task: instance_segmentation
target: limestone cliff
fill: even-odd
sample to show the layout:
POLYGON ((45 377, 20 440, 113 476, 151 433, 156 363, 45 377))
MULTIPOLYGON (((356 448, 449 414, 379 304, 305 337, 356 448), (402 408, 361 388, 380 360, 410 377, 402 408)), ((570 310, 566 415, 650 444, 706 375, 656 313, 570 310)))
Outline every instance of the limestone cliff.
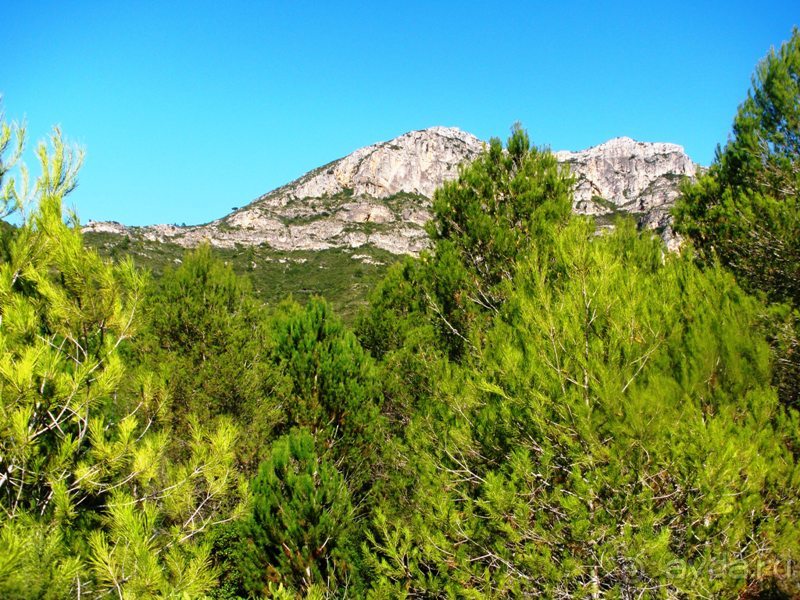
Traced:
MULTIPOLYGON (((410 132, 392 140, 361 148, 346 157, 319 168, 284 186, 266 194, 223 218, 201 226, 179 227, 163 225, 128 229, 114 223, 88 223, 86 230, 137 235, 153 241, 171 241, 184 246, 193 246, 204 240, 221 247, 263 244, 278 250, 319 250, 328 248, 373 246, 397 254, 416 254, 428 244, 423 224, 430 218, 430 200, 435 189, 445 181, 457 177, 459 165, 474 159, 485 145, 477 137, 454 128, 434 127, 426 130, 410 132)), ((677 197, 680 179, 695 176, 697 167, 686 155, 681 147, 673 144, 637 142, 628 138, 618 138, 581 152, 556 152, 557 159, 568 164, 576 177, 575 211, 599 216, 623 211, 636 214, 641 225, 662 231, 668 244, 674 244, 669 228, 668 210, 677 197)))

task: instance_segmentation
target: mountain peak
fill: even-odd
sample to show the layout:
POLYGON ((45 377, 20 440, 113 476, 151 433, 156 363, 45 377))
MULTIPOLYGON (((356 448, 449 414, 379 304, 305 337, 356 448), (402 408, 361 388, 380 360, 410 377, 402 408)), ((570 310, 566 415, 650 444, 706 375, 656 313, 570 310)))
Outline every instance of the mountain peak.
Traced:
MULTIPOLYGON (((148 239, 172 241, 185 246, 193 246, 204 240, 221 247, 265 244, 277 250, 316 250, 372 246, 398 254, 416 254, 429 244, 423 225, 430 219, 431 198, 438 187, 458 176, 458 166, 476 159, 486 144, 473 135, 454 127, 436 126, 405 133, 390 140, 363 147, 344 157, 311 171, 294 181, 263 195, 244 207, 218 220, 203 226, 181 228, 154 226, 139 230, 148 239)), ((621 211, 648 216, 644 226, 664 229, 668 221, 668 209, 678 195, 678 180, 696 175, 696 166, 677 144, 639 142, 627 137, 619 137, 579 152, 562 151, 554 153, 558 160, 569 165, 576 179, 574 209, 580 213, 601 215, 621 211)), ((100 231, 105 225, 93 223, 86 229, 100 231)))
POLYGON ((432 196, 433 192, 443 181, 456 175, 458 165, 475 157, 483 149, 483 143, 474 136, 459 129, 441 126, 406 133, 388 141, 376 143, 357 150, 345 157, 309 173, 289 184, 258 198, 254 203, 265 203, 269 206, 282 206, 294 199, 301 198, 320 198, 344 193, 381 199, 401 193, 417 194, 428 197, 432 196))
POLYGON ((697 172, 697 166, 685 153, 683 147, 676 144, 659 142, 641 142, 628 137, 617 137, 600 144, 578 152, 560 151, 554 154, 559 161, 569 164, 576 178, 574 197, 576 211, 585 214, 601 214, 616 210, 637 213, 642 213, 674 203, 677 196, 679 180, 684 177, 694 178, 697 172))
POLYGON ((639 156, 676 153, 685 155, 684 148, 677 144, 661 142, 642 142, 626 136, 622 136, 613 138, 584 150, 576 151, 560 151, 553 153, 561 160, 570 160, 576 156, 599 155, 624 155, 628 153, 632 156, 639 156))

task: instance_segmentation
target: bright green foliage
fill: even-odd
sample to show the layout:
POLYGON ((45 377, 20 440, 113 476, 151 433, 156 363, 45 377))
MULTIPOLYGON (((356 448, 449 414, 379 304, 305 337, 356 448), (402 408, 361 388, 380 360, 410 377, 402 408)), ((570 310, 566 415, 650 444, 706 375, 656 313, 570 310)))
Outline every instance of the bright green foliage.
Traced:
MULTIPOLYGON (((427 458, 419 458, 422 483, 418 486, 417 517, 377 515, 369 560, 378 575, 374 597, 442 596, 472 598, 515 597, 734 597, 748 588, 766 587, 770 571, 757 571, 758 564, 800 560, 798 500, 800 473, 792 453, 798 446, 798 414, 785 414, 770 388, 769 348, 755 331, 761 307, 718 270, 701 271, 685 258, 664 255, 659 243, 637 236, 632 224, 620 224, 615 234, 596 238, 593 223, 576 218, 569 227, 555 234, 551 248, 535 247, 519 267, 507 300, 474 366, 463 373, 453 372, 441 388, 451 415, 429 425, 427 458)), ((778 581, 788 592, 800 583, 796 579, 778 581)))
POLYGON ((247 535, 242 570, 245 589, 252 594, 266 594, 269 582, 280 583, 290 589, 307 591, 314 585, 323 584, 330 593, 338 590, 346 597, 348 589, 354 586, 356 573, 354 559, 357 555, 353 547, 355 513, 345 480, 332 464, 317 451, 313 434, 301 429, 294 430, 274 443, 268 460, 262 464, 253 485, 254 500, 252 517, 246 527, 247 535))
MULTIPOLYGON (((38 206, 9 239, 0 270, 0 538, 8 550, 0 561, 0 597, 90 597, 112 593, 121 598, 141 597, 147 593, 202 595, 216 580, 205 547, 198 541, 211 524, 243 512, 247 483, 233 471, 236 429, 226 422, 210 428, 196 426, 187 440, 184 460, 169 460, 170 440, 161 426, 163 396, 143 378, 139 396, 123 399, 118 395, 126 372, 119 349, 130 341, 138 319, 145 278, 127 261, 113 267, 83 247, 80 229, 62 219, 62 197, 75 186, 78 161, 56 133, 49 151, 43 143, 38 152, 43 172, 33 190, 38 206)), ((15 190, 5 191, 16 199, 25 196, 15 190)))
POLYGON ((124 581, 125 593, 134 598, 155 594, 167 595, 185 593, 191 598, 206 592, 216 583, 216 571, 211 568, 209 545, 196 542, 214 525, 244 516, 249 492, 245 478, 236 473, 236 455, 237 429, 228 421, 219 419, 214 430, 194 423, 187 440, 183 440, 187 458, 179 461, 171 460, 166 432, 146 437, 138 455, 133 490, 114 493, 108 502, 108 513, 103 519, 105 528, 90 532, 89 544, 93 552, 91 558, 97 580, 109 589, 117 589, 124 581))
POLYGON ((357 494, 365 491, 377 474, 384 431, 384 424, 380 412, 381 395, 373 362, 354 336, 331 311, 328 305, 320 299, 313 299, 304 307, 291 303, 284 304, 272 319, 272 360, 291 388, 282 399, 286 427, 304 427, 311 431, 344 473, 353 492, 357 494))
MULTIPOLYGON (((0 501, 10 517, 26 510, 69 518, 72 514, 71 505, 104 484, 104 480, 113 473, 112 462, 102 457, 90 468, 82 466, 82 456, 90 450, 95 432, 103 429, 103 409, 124 372, 116 348, 130 334, 144 280, 126 263, 111 269, 92 253, 83 251, 80 234, 61 220, 61 197, 74 186, 75 171, 59 138, 54 139, 55 150, 52 160, 42 148, 43 174, 37 185, 41 205, 9 242, 9 259, 0 266, 0 309, 3 315, 0 343, 0 381, 2 392, 0 441, 3 456, 0 501)), ((142 407, 145 415, 152 407, 142 407)))
POLYGON ((676 207, 676 229, 689 237, 703 260, 708 263, 717 259, 736 274, 742 286, 749 290, 764 293, 772 302, 789 302, 795 313, 776 310, 781 316, 772 320, 769 326, 778 365, 775 381, 785 402, 796 405, 800 400, 800 315, 800 230, 800 30, 795 29, 790 39, 777 52, 773 50, 757 67, 748 97, 739 108, 733 124, 732 138, 718 151, 713 165, 696 183, 685 188, 683 197, 676 207))
MULTIPOLYGON (((740 110, 733 139, 698 185, 689 189, 679 216, 700 254, 667 255, 659 242, 621 220, 613 233, 598 234, 591 220, 570 216, 570 177, 548 152, 531 147, 526 134, 516 126, 504 150, 498 139, 434 197, 433 250, 394 266, 375 291, 354 335, 321 299, 302 306, 289 301, 268 312, 254 301, 248 284, 201 246, 151 287, 128 259, 113 265, 85 248, 77 223, 62 218, 62 198, 74 186, 78 157, 55 135, 51 151, 39 149, 44 172, 31 193, 18 190, 6 167, 20 155, 13 128, 0 127, 0 150, 12 153, 0 166, 0 211, 22 207, 22 227, 0 229, 0 598, 170 597, 371 598, 597 598, 792 597, 800 594, 800 415, 777 400, 775 388, 796 390, 797 323, 796 260, 798 33, 760 67, 754 91, 740 110), (762 305, 713 262, 718 255, 745 285, 785 304, 762 305), (31 214, 24 212, 31 195, 39 202, 31 214)), ((262 254, 244 250, 249 265, 262 254)))
POLYGON ((0 592, 3 598, 13 599, 38 598, 51 600, 75 597, 75 583, 80 580, 82 568, 80 559, 76 556, 68 556, 62 533, 59 527, 22 514, 12 520, 4 520, 0 526, 0 542, 2 549, 0 553, 0 592))
MULTIPOLYGON (((26 190, 19 191, 13 177, 7 177, 8 173, 12 171, 19 163, 24 148, 25 138, 25 128, 14 123, 7 123, 0 111, 0 157, 3 157, 0 161, 0 219, 7 217, 13 212, 22 208, 22 200, 26 190)), ((22 164, 23 185, 27 184, 27 172, 22 164)))

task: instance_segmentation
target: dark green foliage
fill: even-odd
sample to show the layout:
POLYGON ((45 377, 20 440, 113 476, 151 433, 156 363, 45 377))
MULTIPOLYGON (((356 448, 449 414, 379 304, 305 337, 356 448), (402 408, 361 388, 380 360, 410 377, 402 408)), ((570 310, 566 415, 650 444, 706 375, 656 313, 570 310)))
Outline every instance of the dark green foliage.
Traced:
POLYGON ((401 262, 393 266, 371 292, 369 305, 359 316, 356 327, 359 339, 364 347, 370 351, 373 357, 380 359, 389 351, 403 346, 405 332, 418 324, 419 315, 425 313, 426 303, 419 290, 420 280, 420 270, 419 261, 407 258, 401 262))
POLYGON ((262 439, 267 436, 281 419, 277 405, 270 397, 274 395, 276 380, 265 357, 268 353, 268 340, 263 311, 252 296, 249 283, 213 256, 207 245, 186 254, 179 268, 168 270, 150 290, 147 301, 145 334, 139 342, 137 357, 141 371, 161 373, 168 384, 172 418, 179 436, 185 434, 192 418, 204 421, 220 415, 233 416, 248 432, 241 439, 241 458, 254 469, 262 439))
POLYGON ((332 312, 329 306, 320 299, 313 299, 303 307, 290 302, 282 305, 271 320, 272 349, 270 359, 287 383, 288 390, 282 398, 285 427, 303 426, 313 433, 345 475, 354 492, 365 492, 376 474, 385 429, 380 415, 381 393, 373 362, 354 336, 332 312))
POLYGON ((790 40, 777 51, 773 51, 758 65, 748 97, 740 107, 734 120, 731 139, 723 148, 719 148, 713 165, 696 185, 687 187, 676 211, 678 227, 692 239, 702 256, 708 260, 716 256, 736 273, 749 288, 766 292, 772 301, 789 301, 800 307, 800 31, 795 29, 790 40))
POLYGON ((236 276, 230 268, 212 256, 210 246, 204 245, 184 256, 184 260, 178 268, 166 272, 152 292, 149 320, 163 348, 168 351, 177 351, 198 361, 204 361, 227 347, 231 342, 252 336, 252 331, 242 332, 238 322, 255 324, 256 307, 249 297, 250 290, 247 281, 236 276))
MULTIPOLYGON (((390 265, 398 261, 399 257, 386 251, 367 246, 352 251, 337 249, 310 251, 278 251, 265 246, 249 247, 234 248, 211 247, 212 255, 232 268, 235 273, 250 280, 254 297, 267 304, 276 305, 289 296, 302 303, 314 296, 323 296, 346 323, 351 323, 359 309, 365 304, 368 293, 382 278, 390 265), (353 254, 369 256, 369 262, 353 258, 353 254)), ((108 233, 86 233, 84 237, 88 246, 97 250, 102 256, 117 260, 129 255, 138 267, 149 270, 157 277, 176 266, 177 262, 183 259, 186 250, 176 244, 146 240, 135 235, 131 238, 108 233)))
POLYGON ((552 228, 564 223, 570 214, 572 181, 566 167, 560 166, 549 151, 532 147, 525 131, 515 126, 504 150, 499 139, 493 138, 485 152, 469 165, 462 168, 459 177, 436 191, 433 200, 433 219, 427 227, 434 243, 432 252, 423 254, 420 260, 397 267, 374 292, 369 309, 359 320, 357 328, 366 346, 380 355, 403 346, 407 335, 419 338, 420 327, 434 333, 429 344, 457 360, 473 348, 469 338, 477 322, 482 322, 502 306, 503 294, 501 283, 512 278, 516 259, 534 243, 545 244, 552 228))
POLYGON ((452 251, 471 275, 477 296, 471 300, 494 309, 502 297, 495 288, 500 282, 511 278, 515 259, 534 242, 542 243, 554 224, 565 222, 570 215, 573 180, 568 176, 568 168, 560 166, 549 151, 532 147, 526 131, 515 125, 504 152, 500 139, 492 138, 487 150, 460 173, 459 179, 445 184, 435 193, 433 201, 434 218, 429 231, 436 245, 436 254, 444 260, 452 251))
POLYGON ((798 310, 800 306, 800 30, 795 29, 790 39, 777 52, 773 50, 757 67, 750 92, 736 114, 731 138, 725 146, 718 149, 714 163, 695 185, 685 186, 683 197, 676 207, 676 229, 689 237, 703 262, 712 263, 717 260, 735 273, 742 286, 751 291, 764 294, 771 302, 788 302, 795 314, 782 317, 781 322, 766 326, 774 338, 777 369, 776 380, 785 402, 796 405, 800 394, 800 353, 800 332, 798 310))
POLYGON ((383 412, 389 419, 396 434, 402 435, 405 426, 413 414, 424 409, 425 399, 429 397, 434 385, 436 366, 442 358, 441 339, 437 337, 436 326, 427 318, 426 299, 419 293, 423 286, 420 261, 408 259, 390 269, 387 276, 373 291, 369 308, 361 314, 356 326, 356 332, 365 349, 379 359, 380 379, 383 390, 383 412))
POLYGON ((309 432, 300 428, 274 442, 268 460, 263 463, 253 484, 253 514, 246 527, 245 548, 243 552, 242 578, 245 590, 254 595, 267 594, 269 582, 284 584, 287 588, 303 591, 315 584, 323 584, 332 592, 340 591, 346 598, 348 589, 357 587, 355 562, 357 554, 354 548, 355 514, 345 480, 332 463, 321 455, 315 446, 315 437, 309 432))
POLYGON ((9 259, 10 261, 11 243, 15 236, 17 231, 15 227, 5 221, 0 221, 0 260, 7 263, 9 259))
MULTIPOLYGON (((800 302, 800 207, 799 193, 783 197, 772 194, 768 188, 744 188, 729 184, 722 178, 727 175, 720 163, 716 163, 694 184, 684 187, 682 198, 676 208, 676 229, 690 238, 704 261, 709 262, 718 259, 735 273, 750 291, 764 292, 772 301, 788 301, 798 306, 800 302)), ((726 157, 724 150, 717 160, 724 161, 726 157)))

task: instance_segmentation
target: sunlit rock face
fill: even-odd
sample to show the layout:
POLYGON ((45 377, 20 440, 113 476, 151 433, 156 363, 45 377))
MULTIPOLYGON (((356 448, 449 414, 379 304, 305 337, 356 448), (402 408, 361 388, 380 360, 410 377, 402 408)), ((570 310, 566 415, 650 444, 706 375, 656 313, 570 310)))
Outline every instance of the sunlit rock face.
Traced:
POLYGON ((280 206, 294 199, 329 197, 347 191, 355 197, 368 197, 384 199, 402 192, 424 196, 430 198, 435 190, 445 181, 456 177, 458 165, 476 157, 483 148, 483 143, 474 136, 456 128, 434 127, 426 130, 410 132, 387 142, 383 142, 359 149, 342 159, 309 173, 292 183, 266 195, 256 201, 271 206, 280 206))
POLYGON ((655 208, 674 204, 679 192, 680 181, 686 177, 694 179, 698 166, 690 160, 681 146, 675 144, 638 142, 626 137, 620 137, 579 152, 560 151, 555 153, 556 159, 569 165, 576 179, 574 194, 574 205, 576 212, 587 214, 604 214, 618 210, 635 213, 645 213, 655 208))
MULTIPOLYGON (((444 182, 457 177, 459 166, 471 162, 486 146, 475 136, 455 128, 434 127, 426 130, 409 132, 394 139, 362 148, 343 158, 316 169, 288 184, 263 195, 241 209, 206 225, 183 227, 161 225, 126 229, 118 224, 90 222, 86 230, 120 233, 131 232, 154 241, 170 241, 189 247, 205 241, 220 247, 263 244, 278 250, 315 250, 372 246, 397 254, 417 254, 429 244, 424 226, 431 216, 431 196, 444 182)), ((679 194, 680 180, 696 176, 697 167, 686 155, 681 147, 673 144, 637 142, 629 138, 616 138, 598 146, 578 152, 555 152, 557 159, 568 165, 576 179, 574 209, 579 213, 604 216, 624 212, 636 214, 641 226, 658 231, 671 248, 680 244, 671 232, 669 210, 679 194)))

